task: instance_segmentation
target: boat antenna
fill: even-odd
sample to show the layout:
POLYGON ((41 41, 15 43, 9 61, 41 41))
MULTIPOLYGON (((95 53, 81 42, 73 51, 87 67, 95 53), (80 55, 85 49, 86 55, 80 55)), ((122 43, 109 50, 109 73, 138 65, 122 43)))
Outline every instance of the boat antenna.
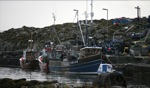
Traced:
POLYGON ((59 44, 61 44, 60 40, 55 29, 55 24, 56 18, 54 13, 52 13, 54 21, 53 28, 54 31, 59 42, 59 44))
POLYGON ((83 43, 85 47, 85 42, 82 29, 81 30, 81 25, 78 18, 78 10, 74 9, 75 12, 76 10, 77 22, 78 23, 81 34, 83 43))

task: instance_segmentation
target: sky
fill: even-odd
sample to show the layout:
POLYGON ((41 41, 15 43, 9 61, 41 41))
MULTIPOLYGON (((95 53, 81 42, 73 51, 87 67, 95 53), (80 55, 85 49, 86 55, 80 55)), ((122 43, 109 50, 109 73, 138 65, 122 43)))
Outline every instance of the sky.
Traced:
MULTIPOLYGON (((56 17, 55 25, 56 24, 60 24, 73 22, 77 22, 75 16, 76 12, 72 10, 76 8, 79 12, 79 20, 83 20, 85 19, 85 15, 84 13, 86 10, 88 14, 88 18, 86 19, 90 20, 91 19, 90 15, 91 9, 91 0, 20 0, 22 1, 16 0, 0 0, 0 32, 13 28, 20 28, 24 26, 31 27, 36 27, 41 28, 52 25, 54 24, 53 15, 52 13, 54 13, 56 17)), ((150 14, 150 0, 119 0, 93 0, 93 10, 94 14, 93 19, 95 19, 99 20, 103 18, 103 19, 107 19, 107 11, 105 10, 101 10, 104 8, 108 9, 108 19, 112 19, 122 17, 136 18, 137 16, 137 9, 134 8, 137 6, 139 6, 141 11, 141 17, 148 17, 150 14)))

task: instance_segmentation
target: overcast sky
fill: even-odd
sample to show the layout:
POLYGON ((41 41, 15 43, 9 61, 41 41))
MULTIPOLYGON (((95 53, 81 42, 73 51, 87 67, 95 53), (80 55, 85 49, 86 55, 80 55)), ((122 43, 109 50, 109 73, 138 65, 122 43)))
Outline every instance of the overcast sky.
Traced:
MULTIPOLYGON (((76 18, 74 21, 75 13, 76 12, 72 10, 75 9, 79 10, 79 18, 80 20, 84 20, 85 19, 85 15, 83 14, 86 10, 87 8, 88 13, 90 13, 91 9, 90 4, 91 4, 91 0, 55 0, 57 1, 47 0, 43 1, 37 0, 30 0, 26 1, 24 0, 20 1, 16 0, 12 0, 6 1, 7 0, 2 1, 0 0, 0 32, 7 30, 11 28, 19 28, 25 25, 25 26, 32 27, 38 27, 43 28, 41 27, 49 26, 53 24, 53 19, 52 14, 53 12, 56 16, 56 24, 60 24, 70 22, 76 22, 76 18)), ((93 9, 94 15, 93 19, 98 19, 98 20, 103 18, 106 19, 106 13, 108 13, 104 10, 101 9, 103 8, 107 8, 108 10, 109 15, 108 17, 109 19, 122 17, 126 17, 135 18, 137 15, 137 9, 136 11, 135 7, 138 6, 141 8, 141 17, 148 17, 149 14, 150 16, 150 1, 148 0, 143 0, 145 1, 139 0, 126 0, 118 1, 120 0, 93 0, 93 9)), ((90 20, 91 19, 89 14, 88 19, 90 20)))

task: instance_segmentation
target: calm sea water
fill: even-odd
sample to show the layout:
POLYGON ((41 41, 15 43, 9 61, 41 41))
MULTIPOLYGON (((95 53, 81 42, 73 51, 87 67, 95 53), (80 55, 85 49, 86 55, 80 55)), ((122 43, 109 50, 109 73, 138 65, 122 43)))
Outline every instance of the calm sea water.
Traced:
POLYGON ((33 71, 27 70, 23 70, 20 68, 14 68, 0 67, 0 79, 5 78, 17 79, 26 78, 27 80, 31 80, 46 81, 51 81, 56 80, 60 83, 81 83, 79 82, 83 83, 87 82, 89 83, 93 82, 94 78, 95 80, 96 74, 95 76, 91 75, 78 75, 64 74, 48 73, 48 74, 44 72, 42 72, 38 70, 33 71))
MULTIPOLYGON (((18 79, 25 78, 30 81, 31 80, 46 81, 51 81, 56 80, 60 83, 73 83, 71 84, 78 83, 80 84, 85 83, 89 83, 91 84, 96 77, 96 75, 78 75, 64 74, 48 73, 48 74, 44 72, 42 72, 39 70, 32 71, 28 70, 23 70, 20 68, 12 68, 4 67, 0 67, 0 79, 5 78, 18 79)), ((130 80, 127 82, 128 86, 127 88, 150 88, 149 85, 149 81, 148 81, 150 76, 147 76, 150 75, 150 72, 149 74, 148 72, 146 76, 145 73, 141 73, 139 74, 141 75, 137 74, 139 76, 133 79, 137 81, 132 82, 131 80, 130 80), (147 78, 148 80, 145 79, 147 78)))

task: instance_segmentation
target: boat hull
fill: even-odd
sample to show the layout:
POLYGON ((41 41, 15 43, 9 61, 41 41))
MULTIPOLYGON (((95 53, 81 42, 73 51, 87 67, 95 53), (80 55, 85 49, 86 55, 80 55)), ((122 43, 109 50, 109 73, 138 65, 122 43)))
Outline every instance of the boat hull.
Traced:
MULTIPOLYGON (((50 65, 49 68, 49 70, 52 72, 66 72, 76 74, 97 74, 97 71, 101 62, 101 59, 96 59, 98 60, 87 61, 89 62, 78 63, 74 63, 67 66, 63 66, 62 64, 64 64, 64 63, 60 61, 61 62, 56 61, 58 62, 55 62, 56 63, 58 63, 61 65, 52 65, 54 66, 50 65)), ((53 60, 53 64, 54 62, 53 60)))
POLYGON ((43 62, 39 62, 39 66, 41 71, 48 72, 49 71, 48 66, 48 64, 43 62))
POLYGON ((38 61, 37 60, 33 60, 29 62, 21 61, 20 60, 20 65, 22 69, 38 69, 39 68, 38 65, 38 61))

